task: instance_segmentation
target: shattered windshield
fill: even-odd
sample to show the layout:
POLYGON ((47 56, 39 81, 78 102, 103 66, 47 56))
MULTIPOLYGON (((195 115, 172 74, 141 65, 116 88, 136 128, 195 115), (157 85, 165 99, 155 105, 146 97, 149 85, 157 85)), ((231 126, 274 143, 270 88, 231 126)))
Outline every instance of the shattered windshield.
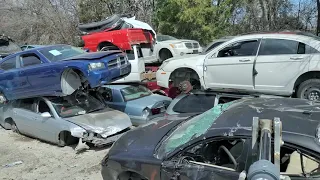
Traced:
POLYGON ((56 46, 50 47, 40 50, 40 53, 44 55, 49 61, 58 61, 69 58, 79 55, 87 53, 83 50, 79 48, 67 45, 63 45, 59 46, 56 46))
POLYGON ((121 92, 123 97, 125 101, 130 101, 136 99, 137 99, 151 95, 153 93, 150 90, 143 86, 131 86, 121 89, 121 92))
POLYGON ((202 135, 208 130, 215 121, 233 102, 228 102, 230 103, 220 104, 209 110, 200 115, 193 118, 189 120, 184 123, 170 134, 168 138, 164 140, 158 150, 158 154, 160 158, 167 154, 173 151, 177 148, 202 135))
POLYGON ((64 98, 60 97, 51 99, 50 100, 58 115, 63 118, 76 116, 81 115, 100 110, 104 108, 104 105, 99 101, 91 96, 80 96, 80 97, 69 99, 64 98))
POLYGON ((158 35, 157 37, 157 41, 161 42, 164 41, 173 40, 177 40, 177 38, 167 35, 158 35))

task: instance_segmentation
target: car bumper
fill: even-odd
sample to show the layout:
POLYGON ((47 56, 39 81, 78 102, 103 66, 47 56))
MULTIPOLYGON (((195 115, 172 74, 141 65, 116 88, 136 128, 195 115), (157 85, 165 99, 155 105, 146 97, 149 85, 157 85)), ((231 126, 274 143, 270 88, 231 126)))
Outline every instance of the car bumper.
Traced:
POLYGON ((167 72, 160 69, 159 69, 156 74, 157 84, 157 85, 165 88, 169 88, 169 77, 170 79, 171 72, 167 72))
POLYGON ((201 47, 199 48, 193 48, 191 49, 187 48, 173 49, 173 56, 182 56, 188 54, 198 54, 202 52, 202 48, 201 47))
POLYGON ((92 143, 95 146, 104 146, 112 144, 119 139, 122 135, 126 133, 128 131, 124 131, 120 133, 112 136, 110 136, 106 138, 97 137, 93 137, 89 139, 85 139, 84 137, 83 141, 86 142, 92 143))
POLYGON ((119 176, 118 172, 111 168, 107 165, 102 165, 101 174, 103 178, 103 180, 117 180, 118 178, 118 174, 119 176))
POLYGON ((131 121, 134 126, 139 126, 150 122, 151 121, 158 119, 160 117, 164 116, 164 113, 162 113, 160 114, 146 117, 136 116, 130 116, 131 121))
POLYGON ((101 70, 97 71, 93 71, 89 72, 89 78, 88 78, 90 85, 91 88, 93 88, 106 84, 110 83, 125 77, 129 75, 131 72, 131 64, 126 64, 128 65, 124 65, 119 68, 109 69, 101 70))

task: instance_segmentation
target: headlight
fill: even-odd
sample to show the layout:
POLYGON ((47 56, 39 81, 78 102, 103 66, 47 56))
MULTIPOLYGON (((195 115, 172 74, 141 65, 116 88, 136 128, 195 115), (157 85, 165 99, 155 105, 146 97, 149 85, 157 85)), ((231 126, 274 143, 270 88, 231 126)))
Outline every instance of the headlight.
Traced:
POLYGON ((178 43, 174 44, 170 44, 170 46, 173 48, 179 49, 180 48, 184 48, 184 46, 185 48, 184 43, 178 43))
POLYGON ((145 118, 149 116, 150 112, 149 108, 145 108, 142 113, 142 117, 145 118))
POLYGON ((94 70, 101 69, 105 68, 105 67, 104 63, 98 62, 100 63, 90 63, 89 66, 89 70, 94 70))

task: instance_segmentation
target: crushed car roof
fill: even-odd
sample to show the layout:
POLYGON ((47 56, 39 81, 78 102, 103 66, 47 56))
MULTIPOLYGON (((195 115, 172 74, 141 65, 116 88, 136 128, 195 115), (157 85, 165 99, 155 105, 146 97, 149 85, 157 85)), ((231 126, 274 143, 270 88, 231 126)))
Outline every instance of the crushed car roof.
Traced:
POLYGON ((278 98, 271 98, 267 99, 263 98, 259 98, 255 99, 249 99, 234 101, 232 105, 223 113, 222 113, 212 125, 208 133, 217 133, 217 131, 224 136, 251 136, 251 132, 253 117, 258 117, 261 119, 269 119, 273 120, 275 117, 279 117, 282 122, 282 127, 284 139, 285 141, 300 145, 304 147, 308 146, 311 149, 318 149, 320 153, 319 146, 315 142, 320 142, 317 136, 317 132, 320 122, 320 103, 315 103, 310 101, 298 99, 278 98), (296 137, 304 137, 310 140, 305 141, 297 141, 296 137), (311 138, 313 143, 310 143, 311 138))

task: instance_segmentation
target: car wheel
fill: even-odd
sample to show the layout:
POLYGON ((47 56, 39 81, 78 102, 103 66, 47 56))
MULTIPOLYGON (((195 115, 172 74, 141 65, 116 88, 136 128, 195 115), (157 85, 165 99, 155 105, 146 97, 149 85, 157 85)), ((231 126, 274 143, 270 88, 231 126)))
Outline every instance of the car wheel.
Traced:
POLYGON ((15 122, 13 120, 11 123, 11 130, 14 132, 19 134, 20 133, 15 122))
POLYGON ((3 93, 0 93, 0 104, 2 104, 6 102, 7 100, 3 93))
POLYGON ((71 133, 66 131, 62 131, 64 132, 60 132, 59 135, 59 139, 58 146, 63 147, 68 145, 75 144, 78 139, 79 138, 76 138, 72 136, 71 137, 71 133))
POLYGON ((297 95, 298 98, 311 100, 312 101, 318 101, 320 98, 320 79, 309 79, 300 84, 298 88, 297 95))
POLYGON ((61 85, 62 93, 65 95, 70 95, 76 91, 80 86, 81 88, 81 79, 79 75, 71 69, 67 69, 62 75, 61 81, 61 85))

